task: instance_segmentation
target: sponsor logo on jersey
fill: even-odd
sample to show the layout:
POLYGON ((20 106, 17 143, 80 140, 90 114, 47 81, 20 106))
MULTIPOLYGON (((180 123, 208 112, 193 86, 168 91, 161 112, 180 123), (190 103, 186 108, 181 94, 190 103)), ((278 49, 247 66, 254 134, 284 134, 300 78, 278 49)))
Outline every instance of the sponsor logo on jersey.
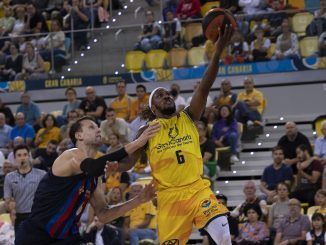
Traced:
POLYGON ((206 199, 202 201, 200 205, 202 206, 200 207, 207 208, 209 207, 211 203, 210 199, 206 199))
POLYGON ((168 240, 162 243, 162 245, 179 245, 179 240, 177 239, 170 239, 172 240, 168 240))

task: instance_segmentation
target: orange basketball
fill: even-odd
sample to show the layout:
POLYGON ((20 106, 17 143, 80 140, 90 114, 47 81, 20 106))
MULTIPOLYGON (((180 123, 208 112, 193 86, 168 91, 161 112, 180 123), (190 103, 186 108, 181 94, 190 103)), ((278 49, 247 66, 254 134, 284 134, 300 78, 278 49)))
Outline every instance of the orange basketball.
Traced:
POLYGON ((226 25, 231 25, 233 29, 235 29, 237 25, 234 17, 231 12, 227 10, 219 8, 215 8, 208 11, 203 20, 202 24, 203 28, 203 32, 205 36, 208 40, 210 40, 215 43, 218 39, 219 33, 218 29, 220 28, 222 34, 224 30, 226 25))

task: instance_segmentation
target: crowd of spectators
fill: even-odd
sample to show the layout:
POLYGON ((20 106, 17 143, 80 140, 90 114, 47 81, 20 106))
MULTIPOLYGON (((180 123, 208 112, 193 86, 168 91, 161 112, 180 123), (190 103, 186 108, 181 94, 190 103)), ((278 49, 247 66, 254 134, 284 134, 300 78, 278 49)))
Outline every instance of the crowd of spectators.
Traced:
MULTIPOLYGON (((4 176, 4 211, 9 212, 13 224, 17 225, 30 211, 32 197, 33 190, 29 189, 28 199, 22 201, 19 193, 25 193, 29 185, 25 182, 32 178, 34 184, 37 176, 51 170, 51 166, 57 157, 65 150, 74 147, 68 135, 71 124, 84 114, 94 117, 100 126, 103 144, 96 156, 118 150, 125 144, 133 139, 139 127, 146 123, 141 117, 142 111, 148 103, 148 96, 145 85, 137 85, 136 90, 137 98, 130 97, 126 91, 127 84, 122 80, 116 84, 117 97, 108 102, 96 94, 95 87, 86 87, 83 100, 77 99, 77 94, 74 88, 67 88, 65 92, 67 101, 62 110, 62 114, 56 117, 50 113, 42 113, 27 91, 21 94, 21 103, 18 107, 13 122, 11 109, 2 102, 0 116, 0 145, 4 176), (23 176, 29 176, 18 186, 12 187, 12 181, 23 176)), ((299 131, 295 122, 286 122, 284 136, 280 137, 278 144, 271 152, 272 162, 262 173, 260 188, 262 195, 257 195, 255 182, 249 180, 244 186, 244 202, 235 207, 230 213, 232 241, 237 244, 264 244, 275 240, 275 244, 294 244, 302 240, 320 239, 320 217, 314 213, 326 214, 326 190, 321 190, 325 165, 326 148, 324 143, 326 135, 326 122, 322 126, 323 136, 316 139, 314 153, 307 137, 299 131), (313 220, 301 214, 301 206, 304 203, 314 208, 313 220)), ((238 162, 240 138, 239 123, 247 128, 262 125, 264 94, 254 87, 253 77, 245 77, 243 81, 244 90, 238 94, 232 91, 231 80, 222 79, 220 92, 208 104, 201 120, 196 123, 204 163, 216 162, 216 148, 227 147, 231 153, 230 162, 238 162), (259 120, 251 121, 250 112, 260 114, 259 120)), ((148 239, 153 240, 157 239, 155 221, 156 210, 155 201, 141 206, 109 224, 100 223, 90 207, 83 217, 80 228, 87 241, 92 242, 100 236, 104 239, 116 239, 122 243, 128 238, 131 244, 138 244, 139 240, 148 239)), ((136 166, 130 166, 128 159, 123 159, 124 169, 107 169, 102 180, 103 189, 107 196, 108 205, 114 205, 137 194, 143 188, 139 178, 150 176, 151 171, 145 151, 136 166)), ((171 84, 170 91, 179 111, 187 106, 186 100, 180 93, 180 87, 176 84, 171 84)), ((228 198, 222 195, 217 197, 224 201, 228 198)), ((205 168, 204 173, 208 175, 209 169, 205 168)), ((209 239, 204 238, 205 242, 210 243, 209 239)), ((193 87, 197 88, 198 83, 193 87)))

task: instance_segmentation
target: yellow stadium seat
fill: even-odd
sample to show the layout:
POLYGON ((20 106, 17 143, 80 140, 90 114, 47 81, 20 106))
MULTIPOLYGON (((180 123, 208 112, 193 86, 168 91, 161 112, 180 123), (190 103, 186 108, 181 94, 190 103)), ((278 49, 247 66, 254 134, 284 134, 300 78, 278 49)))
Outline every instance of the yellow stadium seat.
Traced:
POLYGON ((307 215, 311 220, 312 215, 317 212, 320 208, 320 206, 311 206, 313 207, 309 207, 307 210, 307 215))
POLYGON ((326 120, 325 118, 320 118, 314 121, 314 126, 316 133, 317 137, 319 137, 323 135, 322 132, 322 125, 326 120))
POLYGON ((45 72, 49 72, 51 69, 51 63, 49 62, 44 62, 44 68, 45 72))
POLYGON ((145 57, 146 65, 148 69, 158 69, 163 68, 166 62, 168 56, 166 51, 158 49, 159 50, 152 50, 147 53, 145 57))
POLYGON ((49 30, 51 30, 52 20, 47 20, 46 23, 49 30))
POLYGON ((187 43, 191 43, 192 39, 195 37, 199 36, 203 34, 202 28, 202 24, 200 23, 189 23, 191 24, 187 24, 185 28, 185 40, 187 43))
POLYGON ((51 114, 56 117, 63 115, 62 114, 62 110, 55 110, 57 111, 53 111, 49 114, 51 114))
POLYGON ((288 0, 288 3, 287 4, 294 8, 300 9, 304 9, 305 7, 305 0, 288 0))
POLYGON ((187 51, 185 49, 181 48, 174 48, 170 50, 168 54, 168 59, 169 67, 182 67, 186 66, 187 55, 187 51))
POLYGON ((308 57, 313 55, 317 53, 315 52, 318 52, 318 37, 316 36, 314 37, 306 37, 300 41, 299 45, 300 47, 300 52, 302 57, 308 57))
POLYGON ((4 213, 6 214, 1 214, 0 217, 0 222, 11 223, 10 214, 8 213, 4 213))
POLYGON ((303 36, 305 35, 306 27, 310 24, 314 17, 311 13, 305 12, 303 13, 298 13, 294 15, 292 19, 292 23, 293 31, 297 33, 299 36, 303 36))
POLYGON ((204 4, 201 8, 201 15, 204 16, 205 16, 205 15, 210 9, 215 8, 220 6, 220 2, 219 1, 215 1, 213 2, 208 2, 204 4))
POLYGON ((188 52, 188 61, 189 65, 193 66, 197 66, 204 65, 208 62, 206 62, 205 48, 203 47, 192 47, 188 52))
POLYGON ((141 51, 128 51, 125 57, 125 66, 127 70, 133 72, 137 72, 142 70, 145 58, 145 53, 141 51))
POLYGON ((268 52, 267 57, 271 59, 275 52, 276 48, 276 44, 275 43, 271 43, 271 45, 269 49, 268 48, 268 52))

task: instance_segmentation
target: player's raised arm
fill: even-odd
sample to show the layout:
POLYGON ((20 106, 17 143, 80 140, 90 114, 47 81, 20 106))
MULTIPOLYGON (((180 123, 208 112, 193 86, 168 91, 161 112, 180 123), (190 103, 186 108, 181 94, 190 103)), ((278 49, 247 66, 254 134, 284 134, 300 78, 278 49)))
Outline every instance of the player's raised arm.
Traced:
POLYGON ((223 33, 221 31, 217 41, 215 45, 216 49, 205 73, 193 96, 189 106, 188 111, 193 120, 199 120, 206 105, 207 98, 210 90, 216 78, 218 71, 219 67, 219 63, 220 57, 224 49, 228 44, 232 36, 233 32, 233 27, 226 26, 223 33))

